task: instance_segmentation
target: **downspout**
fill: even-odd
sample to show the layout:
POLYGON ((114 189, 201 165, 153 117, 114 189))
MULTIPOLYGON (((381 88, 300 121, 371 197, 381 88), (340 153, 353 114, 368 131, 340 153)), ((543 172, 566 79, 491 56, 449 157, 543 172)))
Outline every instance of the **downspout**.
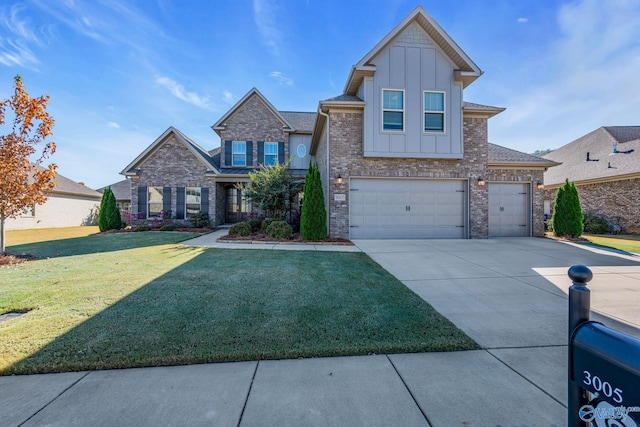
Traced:
POLYGON ((320 106, 318 109, 318 113, 326 118, 326 140, 327 144, 326 151, 326 157, 327 185, 327 190, 325 194, 326 217, 327 231, 327 236, 331 235, 330 234, 330 208, 329 204, 330 178, 329 151, 330 133, 330 118, 328 114, 322 112, 322 108, 320 106))

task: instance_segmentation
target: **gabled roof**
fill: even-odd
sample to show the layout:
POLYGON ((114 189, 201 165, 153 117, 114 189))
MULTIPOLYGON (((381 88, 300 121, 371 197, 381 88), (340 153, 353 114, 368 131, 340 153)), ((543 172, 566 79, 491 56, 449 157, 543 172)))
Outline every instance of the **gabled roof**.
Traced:
POLYGON ((462 81, 465 88, 482 74, 481 70, 444 30, 427 12, 420 4, 357 63, 353 66, 343 92, 348 95, 355 95, 363 78, 372 75, 375 71, 375 66, 369 63, 376 56, 413 22, 421 26, 436 44, 453 62, 456 66, 456 80, 462 81))
POLYGON ((494 116, 506 110, 506 108, 489 106, 480 104, 467 102, 465 101, 463 104, 463 113, 473 115, 480 115, 489 118, 494 116))
POLYGON ((298 112, 280 111, 281 115, 286 119, 295 130, 296 132, 301 133, 310 133, 313 131, 313 127, 316 117, 317 113, 313 112, 298 112))
POLYGON ((556 162, 512 149, 494 144, 488 142, 488 166, 493 168, 504 167, 515 167, 538 168, 549 168, 559 165, 556 162))
MULTIPOLYGON (((78 182, 72 180, 58 173, 54 176, 55 186, 52 190, 47 190, 46 193, 53 194, 60 194, 101 199, 102 195, 96 191, 78 182)), ((35 168, 39 170, 44 170, 45 168, 39 165, 34 165, 35 168)))
POLYGON ((214 124, 210 127, 220 136, 220 131, 224 130, 226 120, 231 116, 253 96, 257 96, 273 114, 275 116, 282 122, 285 127, 285 132, 292 132, 296 130, 295 126, 280 113, 258 90, 254 87, 214 124))
POLYGON ((171 126, 161 135, 127 166, 120 172, 122 175, 129 176, 134 176, 138 174, 140 164, 145 160, 160 146, 165 142, 170 135, 174 135, 178 141, 182 143, 203 165, 209 171, 217 173, 217 169, 209 153, 181 132, 172 126, 171 126))
POLYGON ((567 179, 572 182, 585 184, 620 180, 625 179, 640 178, 640 126, 616 126, 614 127, 601 127, 559 148, 544 156, 547 159, 562 163, 562 165, 545 172, 545 185, 560 185, 567 179), (614 143, 617 151, 614 154, 614 143))
POLYGON ((103 193, 106 188, 110 187, 117 201, 118 200, 131 200, 131 181, 127 179, 115 183, 95 190, 100 193, 103 193))

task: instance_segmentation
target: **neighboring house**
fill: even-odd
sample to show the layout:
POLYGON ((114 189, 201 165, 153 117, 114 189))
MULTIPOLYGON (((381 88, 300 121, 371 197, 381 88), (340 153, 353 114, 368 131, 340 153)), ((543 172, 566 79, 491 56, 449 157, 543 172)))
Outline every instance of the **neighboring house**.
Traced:
POLYGON ((215 225, 242 220, 251 208, 236 184, 249 182, 247 174, 262 165, 292 159, 289 168, 302 177, 312 159, 318 162, 324 187, 330 236, 344 238, 484 238, 496 236, 527 236, 543 234, 543 171, 557 163, 487 143, 487 120, 505 109, 463 102, 463 90, 483 73, 422 7, 418 6, 351 69, 343 94, 319 103, 317 113, 279 112, 255 87, 211 127, 222 140, 221 148, 207 152, 172 126, 121 172, 132 181, 132 209, 151 217, 168 210, 179 219, 198 210, 208 213, 215 225))
POLYGON ((93 225, 97 219, 97 214, 101 199, 101 194, 80 183, 71 180, 57 173, 55 177, 56 186, 51 190, 45 192, 47 200, 44 204, 34 206, 26 214, 14 219, 7 219, 5 225, 7 230, 68 227, 86 225, 93 225))
POLYGON ((640 233, 640 126, 611 126, 600 128, 544 156, 547 160, 563 163, 544 173, 545 189, 545 213, 551 214, 557 190, 567 179, 575 184, 580 197, 582 210, 603 216, 610 222, 619 225, 624 232, 640 233))
POLYGON ((107 187, 110 187, 116 199, 116 203, 118 208, 121 212, 130 212, 131 202, 131 182, 127 179, 115 183, 95 190, 102 194, 107 187))

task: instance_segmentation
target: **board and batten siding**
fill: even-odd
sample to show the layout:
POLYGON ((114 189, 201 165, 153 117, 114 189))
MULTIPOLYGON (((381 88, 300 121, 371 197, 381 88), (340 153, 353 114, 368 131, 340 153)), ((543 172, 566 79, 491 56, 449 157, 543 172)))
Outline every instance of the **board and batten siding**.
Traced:
POLYGON ((394 40, 391 44, 371 61, 377 68, 373 76, 365 78, 359 92, 365 102, 365 120, 363 156, 368 157, 431 158, 459 159, 463 158, 462 117, 462 84, 454 81, 454 65, 440 50, 420 26, 414 23, 394 40), (382 93, 383 89, 404 89, 405 109, 405 118, 404 131, 382 131, 382 93), (445 93, 445 132, 424 132, 423 91, 440 91, 445 93))
POLYGON ((308 169, 310 161, 311 156, 310 155, 311 135, 305 135, 293 134, 289 136, 289 152, 292 157, 289 167, 291 169, 308 169), (304 152, 306 156, 302 157, 298 156, 298 146, 301 144, 305 146, 304 152))

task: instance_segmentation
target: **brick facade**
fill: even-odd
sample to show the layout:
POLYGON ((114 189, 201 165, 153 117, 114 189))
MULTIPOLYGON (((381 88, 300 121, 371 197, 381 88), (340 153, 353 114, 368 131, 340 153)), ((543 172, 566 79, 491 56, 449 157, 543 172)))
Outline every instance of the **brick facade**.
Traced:
POLYGON ((175 214, 177 205, 177 187, 194 187, 209 188, 209 215, 213 223, 216 223, 215 213, 216 209, 215 187, 213 179, 206 176, 207 169, 197 157, 186 148, 174 135, 170 134, 165 141, 160 143, 139 166, 138 176, 132 178, 132 188, 131 211, 134 215, 138 213, 138 186, 148 187, 152 186, 171 187, 171 211, 175 214))
POLYGON ((256 94, 247 99, 245 103, 237 108, 232 115, 228 117, 224 124, 225 129, 220 131, 221 145, 221 159, 222 167, 238 167, 224 164, 225 154, 225 140, 236 141, 253 141, 253 147, 252 164, 245 166, 248 168, 256 167, 264 161, 258 158, 258 141, 271 142, 284 142, 285 155, 285 159, 289 157, 289 135, 283 131, 283 123, 274 115, 272 110, 266 105, 262 101, 256 94))
MULTIPOLYGON (((640 178, 589 184, 575 184, 578 191, 583 212, 590 212, 604 217, 610 222, 619 225, 624 233, 640 233, 640 191, 640 178)), ((553 213, 553 206, 558 188, 544 190, 545 200, 549 201, 553 213)))

